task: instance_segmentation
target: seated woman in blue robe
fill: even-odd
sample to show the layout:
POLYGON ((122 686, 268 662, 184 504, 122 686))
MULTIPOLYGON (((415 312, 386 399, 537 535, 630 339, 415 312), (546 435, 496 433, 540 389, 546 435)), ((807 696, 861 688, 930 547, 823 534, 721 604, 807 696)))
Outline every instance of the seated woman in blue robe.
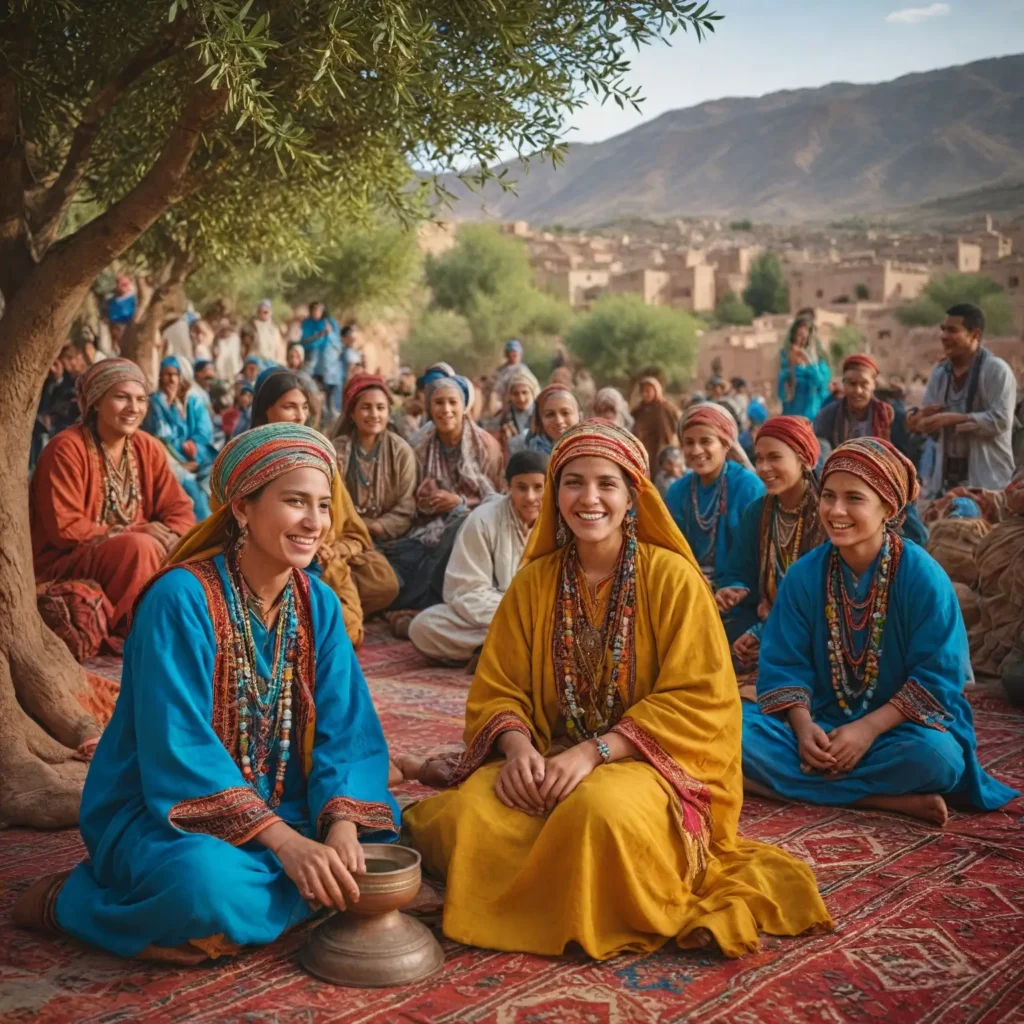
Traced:
POLYGON ((159 389, 150 396, 150 403, 142 428, 164 443, 173 472, 193 502, 196 519, 201 520, 209 515, 210 472, 217 453, 213 443, 213 422, 208 398, 194 382, 191 363, 174 355, 161 360, 159 389))
POLYGON ((728 563, 715 599, 723 615, 732 609, 737 625, 746 627, 732 645, 734 663, 740 672, 755 670, 765 621, 777 596, 778 587, 790 566, 826 538, 818 515, 818 486, 815 471, 821 449, 810 421, 803 417, 777 416, 768 419, 759 430, 755 446, 755 467, 767 493, 751 502, 741 516, 729 550, 728 563))
POLYGON ((823 470, 818 512, 830 540, 792 564, 783 581, 762 638, 757 689, 759 705, 744 706, 743 769, 750 790, 765 795, 823 804, 896 810, 943 826, 948 818, 947 798, 959 806, 995 811, 1019 794, 985 773, 978 762, 971 709, 962 692, 967 664, 967 637, 955 592, 943 569, 922 549, 894 532, 907 505, 916 498, 918 485, 912 464, 888 442, 870 437, 847 441, 833 452, 823 470))
POLYGON ((38 881, 15 907, 15 923, 58 929, 121 956, 191 962, 270 942, 323 906, 342 909, 359 895, 352 874, 366 869, 360 842, 394 841, 399 831, 399 810, 388 791, 389 761, 385 740, 333 592, 304 571, 331 526, 332 489, 340 484, 332 443, 303 425, 275 424, 253 429, 226 446, 213 469, 215 514, 184 537, 172 561, 142 596, 125 648, 122 687, 112 719, 100 739, 86 780, 79 824, 89 857, 69 874, 38 881))
MULTIPOLYGON (((674 520, 688 542, 704 574, 716 591, 726 574, 730 547, 743 513, 750 504, 765 493, 765 487, 752 470, 738 443, 738 426, 728 411, 715 403, 701 403, 688 407, 680 420, 679 435, 688 471, 666 490, 665 502, 674 520)), ((728 638, 732 644, 752 622, 734 611, 728 611, 722 616, 728 638)))

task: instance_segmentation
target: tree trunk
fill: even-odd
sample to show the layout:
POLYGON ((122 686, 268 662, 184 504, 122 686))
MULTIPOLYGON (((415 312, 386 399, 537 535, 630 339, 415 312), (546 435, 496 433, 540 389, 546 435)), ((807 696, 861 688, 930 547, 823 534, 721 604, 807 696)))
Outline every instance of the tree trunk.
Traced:
POLYGON ((0 375, 0 478, 4 483, 0 491, 0 643, 0 807, 0 826, 60 827, 76 824, 87 757, 78 748, 88 748, 101 732, 100 724, 87 709, 90 693, 84 673, 63 642, 45 627, 37 613, 28 516, 27 449, 24 440, 30 435, 34 405, 28 414, 10 379, 0 375))

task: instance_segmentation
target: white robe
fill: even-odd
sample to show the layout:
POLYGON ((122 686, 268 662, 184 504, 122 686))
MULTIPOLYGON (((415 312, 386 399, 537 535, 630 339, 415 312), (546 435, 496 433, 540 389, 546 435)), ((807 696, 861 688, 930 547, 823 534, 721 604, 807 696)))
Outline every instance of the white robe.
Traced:
POLYGON ((444 603, 421 611, 412 621, 409 628, 409 638, 420 653, 432 659, 448 663, 466 663, 484 642, 492 619, 519 565, 529 533, 513 509, 510 496, 492 496, 476 508, 467 518, 456 538, 446 571, 443 590, 444 603))

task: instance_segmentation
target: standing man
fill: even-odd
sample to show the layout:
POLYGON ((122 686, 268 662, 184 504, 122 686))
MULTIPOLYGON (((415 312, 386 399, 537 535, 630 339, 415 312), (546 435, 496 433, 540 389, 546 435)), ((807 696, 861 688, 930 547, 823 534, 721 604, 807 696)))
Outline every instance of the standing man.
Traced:
POLYGON ((925 391, 922 408, 908 413, 908 428, 915 433, 937 436, 936 460, 930 478, 925 483, 928 497, 936 497, 959 485, 1002 491, 1010 481, 1014 472, 1012 432, 1016 399, 1016 382, 1008 364, 983 347, 982 340, 985 322, 982 310, 973 304, 965 303, 950 307, 941 326, 941 340, 946 359, 934 368, 925 391))
POLYGON ((493 393, 503 406, 505 402, 507 389, 512 377, 518 374, 525 374, 533 379, 537 392, 541 389, 536 377, 523 360, 523 345, 518 339, 510 339, 504 347, 505 363, 496 371, 494 376, 493 393))

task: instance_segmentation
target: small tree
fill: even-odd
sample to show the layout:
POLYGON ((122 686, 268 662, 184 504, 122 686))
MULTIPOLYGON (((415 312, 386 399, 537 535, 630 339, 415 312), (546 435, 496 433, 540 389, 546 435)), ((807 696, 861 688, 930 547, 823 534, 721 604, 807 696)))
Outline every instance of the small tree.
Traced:
POLYGON ((724 324, 737 325, 750 325, 754 317, 754 310, 733 292, 727 292, 719 300, 716 306, 714 316, 717 321, 724 324))
POLYGON ((870 297, 870 291, 867 285, 859 282, 855 287, 855 296, 858 301, 867 301, 870 297))
POLYGON ((897 315, 901 323, 907 326, 935 326, 942 322, 946 309, 956 304, 968 302, 979 306, 986 316, 986 334, 993 336, 1015 334, 1013 311, 1008 299, 1000 285, 986 275, 954 273, 936 276, 930 279, 920 297, 900 308, 897 315))
POLYGON ((781 266, 776 256, 771 253, 762 253, 751 263, 748 285, 743 294, 743 301, 753 309, 755 315, 759 316, 768 313, 785 313, 789 306, 789 297, 781 266))
POLYGON ((512 236, 502 234, 494 225, 468 224, 459 228, 456 246, 440 256, 428 258, 426 268, 427 282, 433 292, 434 302, 440 308, 468 312, 478 296, 494 296, 500 293, 521 293, 532 286, 532 275, 527 254, 522 242, 512 236))
POLYGON ((639 295, 626 294, 608 296, 598 301, 592 308, 570 331, 567 340, 568 349, 599 380, 626 382, 645 366, 659 367, 669 383, 680 383, 692 377, 696 363, 698 320, 689 314, 672 308, 646 305, 639 295))
POLYGON ((356 212, 380 204, 411 218, 422 206, 410 187, 409 165, 447 171, 469 158, 482 182, 505 150, 558 160, 565 114, 581 107, 591 93, 635 104, 639 91, 624 84, 626 48, 667 38, 681 26, 703 34, 718 17, 681 0, 525 0, 511 4, 453 4, 445 0, 391 0, 387 3, 340 3, 335 0, 88 0, 8 0, 0 14, 0 479, 0 534, 4 539, 0 577, 0 824, 69 825, 76 821, 84 766, 73 751, 99 727, 88 711, 84 674, 36 613, 26 474, 32 423, 42 382, 95 278, 135 245, 153 266, 177 250, 214 266, 241 245, 248 251, 316 262, 302 229, 323 217, 325 204, 356 212), (69 231, 70 212, 84 200, 98 212, 69 231), (159 220, 166 240, 144 237, 159 220))
POLYGON ((463 315, 450 310, 430 309, 423 314, 411 329, 408 337, 402 345, 402 359, 418 373, 434 362, 443 361, 455 364, 464 372, 475 376, 490 369, 493 361, 487 354, 474 351, 472 333, 469 323, 463 315))

